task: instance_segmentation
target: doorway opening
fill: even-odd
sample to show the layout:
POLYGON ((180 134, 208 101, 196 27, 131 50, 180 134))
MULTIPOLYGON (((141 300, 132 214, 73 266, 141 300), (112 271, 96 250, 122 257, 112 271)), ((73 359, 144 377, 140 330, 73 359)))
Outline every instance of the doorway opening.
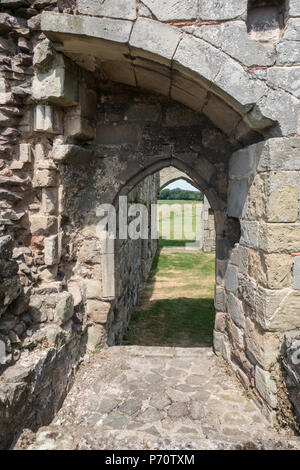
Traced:
POLYGON ((214 296, 215 276, 215 235, 213 211, 204 195, 186 175, 174 168, 165 168, 160 173, 159 191, 157 197, 157 225, 159 233, 159 245, 149 275, 137 306, 133 312, 123 344, 129 345, 150 346, 181 347, 185 348, 202 347, 213 347, 213 332, 215 320, 214 296), (213 237, 213 243, 207 239, 213 237))

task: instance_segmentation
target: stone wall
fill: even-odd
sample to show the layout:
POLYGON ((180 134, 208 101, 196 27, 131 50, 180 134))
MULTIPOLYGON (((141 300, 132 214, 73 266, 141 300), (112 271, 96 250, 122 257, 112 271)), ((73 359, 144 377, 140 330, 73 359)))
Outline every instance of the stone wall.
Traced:
POLYGON ((215 225, 214 214, 206 197, 204 197, 204 201, 202 213, 202 224, 201 228, 202 232, 202 238, 200 246, 201 246, 204 252, 214 252, 216 248, 216 240, 215 225))
POLYGON ((284 376, 279 366, 284 355, 291 398, 297 409, 297 375, 290 361, 299 332, 299 128, 299 8, 297 0, 287 0, 279 16, 275 13, 265 29, 251 23, 246 0, 213 2, 206 0, 180 2, 149 0, 142 2, 118 0, 107 2, 75 0, 13 2, 0 0, 0 189, 1 195, 0 260, 0 384, 1 447, 7 447, 23 425, 33 428, 49 421, 66 393, 76 366, 88 349, 95 350, 120 340, 148 271, 156 244, 126 243, 112 251, 97 238, 97 208, 100 203, 116 204, 118 195, 129 195, 149 204, 156 179, 150 175, 172 165, 187 175, 205 194, 215 215, 216 237, 216 311, 215 350, 229 362, 246 388, 250 389, 268 416, 282 416, 289 397, 278 394, 284 376), (145 184, 134 190, 147 177, 145 184))

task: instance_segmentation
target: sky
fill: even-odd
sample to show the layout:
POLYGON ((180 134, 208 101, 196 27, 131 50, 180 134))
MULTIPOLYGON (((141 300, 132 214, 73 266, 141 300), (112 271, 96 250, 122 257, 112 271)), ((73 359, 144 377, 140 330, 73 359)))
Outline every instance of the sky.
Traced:
POLYGON ((163 189, 174 189, 178 188, 186 190, 197 191, 199 190, 193 186, 186 181, 182 179, 180 179, 170 184, 163 189))

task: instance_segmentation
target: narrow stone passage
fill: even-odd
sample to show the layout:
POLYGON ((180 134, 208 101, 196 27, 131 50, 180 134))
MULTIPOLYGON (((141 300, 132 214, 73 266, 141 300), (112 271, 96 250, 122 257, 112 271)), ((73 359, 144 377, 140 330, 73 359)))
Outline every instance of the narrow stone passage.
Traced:
POLYGON ((223 361, 215 356, 210 348, 186 348, 126 346, 110 348, 92 357, 90 363, 82 364, 73 387, 51 426, 40 429, 36 436, 26 431, 20 439, 17 448, 43 449, 209 449, 287 448, 300 448, 297 439, 289 439, 287 444, 286 437, 278 435, 262 415, 260 411, 246 395, 234 376, 227 374, 223 361))
POLYGON ((159 254, 157 254, 146 286, 130 322, 128 332, 123 343, 129 345, 156 346, 202 347, 213 346, 213 331, 215 319, 214 296, 214 285, 215 257, 213 253, 191 252, 182 247, 173 252, 174 248, 162 248, 159 254))

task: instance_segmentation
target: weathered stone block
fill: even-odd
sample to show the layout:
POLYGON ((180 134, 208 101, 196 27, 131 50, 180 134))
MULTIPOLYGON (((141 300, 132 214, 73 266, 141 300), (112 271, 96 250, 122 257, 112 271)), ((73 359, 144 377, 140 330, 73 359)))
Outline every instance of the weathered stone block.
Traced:
POLYGON ((74 307, 76 307, 81 304, 82 300, 82 294, 81 283, 76 281, 72 281, 68 282, 68 291, 72 294, 74 301, 74 307))
POLYGON ((0 238, 0 258, 9 260, 12 256, 13 250, 13 240, 11 236, 10 235, 6 235, 1 237, 0 238))
MULTIPOLYGON (((298 129, 299 107, 299 100, 291 94, 279 89, 274 90, 269 88, 269 90, 257 105, 264 116, 274 121, 278 121, 281 132, 284 136, 296 134, 298 129)), ((287 44, 293 44, 289 40, 287 44)))
POLYGON ((4 341, 0 340, 0 365, 5 365, 6 363, 6 345, 4 341))
POLYGON ((106 324, 108 317, 109 312, 111 307, 110 303, 101 301, 99 300, 89 299, 86 304, 87 312, 87 313, 89 317, 93 322, 102 324, 106 324))
POLYGON ((51 216, 44 216, 33 214, 29 216, 29 221, 30 233, 35 236, 36 235, 44 235, 48 236, 50 234, 57 233, 57 226, 58 224, 57 217, 51 216))
POLYGON ((250 307, 250 308, 252 312, 255 308, 255 303, 257 286, 255 282, 251 279, 249 277, 246 277, 239 279, 239 286, 238 290, 239 296, 246 304, 246 305, 250 307))
POLYGON ((245 18, 247 11, 247 0, 232 0, 229 2, 226 0, 221 0, 217 2, 213 2, 210 0, 201 0, 200 5, 200 10, 199 15, 201 20, 226 20, 240 18, 245 18))
POLYGON ((88 160, 94 153, 90 150, 80 146, 71 144, 59 144, 54 146, 52 152, 52 158, 56 161, 62 163, 70 163, 74 160, 81 161, 88 160))
POLYGON ((93 325, 88 328, 87 337, 87 349, 93 352, 98 351, 103 348, 106 342, 106 332, 105 328, 101 325, 93 325))
MULTIPOLYGON (((215 34, 209 36, 206 32, 206 39, 212 36, 212 40, 215 42, 220 40, 220 44, 214 44, 218 47, 221 47, 223 51, 233 58, 237 60, 242 64, 249 67, 254 66, 262 66, 273 65, 275 61, 274 49, 261 44, 258 40, 253 40, 249 36, 246 23, 243 21, 234 21, 232 22, 227 22, 222 25, 222 30, 221 34, 215 34)), ((221 27, 218 24, 215 28, 221 27)), ((211 29, 211 24, 210 26, 206 29, 211 29)))
POLYGON ((255 371, 255 382, 257 390, 264 399, 272 408, 276 408, 277 404, 277 396, 276 398, 277 386, 275 381, 272 377, 270 373, 264 370, 258 366, 256 366, 255 371))
POLYGON ((58 191, 56 188, 52 188, 44 187, 42 191, 42 209, 45 214, 51 214, 51 215, 56 213, 58 208, 58 191))
POLYGON ((269 175, 265 185, 266 195, 266 220, 269 222, 294 222, 298 221, 299 209, 300 179, 299 173, 290 171, 288 172, 279 172, 269 175))
POLYGON ((261 148, 261 145, 255 144, 243 149, 239 150, 233 153, 230 159, 229 166, 229 175, 231 179, 240 179, 249 178, 256 173, 258 148, 261 148))
POLYGON ((271 289, 281 289, 290 286, 291 282, 291 268, 292 260, 290 255, 286 254, 267 254, 262 252, 251 250, 249 253, 249 275, 253 278, 260 284, 265 287, 271 289))
POLYGON ((100 243, 98 240, 92 240, 84 240, 78 254, 78 261, 89 264, 96 264, 101 262, 100 243))
POLYGON ((258 171, 300 170, 300 137, 291 137, 289 138, 275 138, 269 139, 261 149, 258 156, 258 171))
POLYGON ((240 218, 244 215, 247 208, 248 183, 248 179, 244 178, 245 179, 235 180, 229 179, 228 196, 228 209, 227 209, 229 217, 240 218))
POLYGON ((291 93, 298 98, 300 98, 300 67, 293 66, 295 67, 272 67, 268 69, 267 77, 268 83, 272 86, 277 86, 291 93))
POLYGON ((41 70, 48 70, 52 67, 56 54, 56 53, 51 43, 48 39, 45 39, 37 44, 34 50, 33 61, 33 65, 37 68, 41 70))
POLYGON ((228 339, 226 335, 225 334, 220 332, 214 331, 214 350, 217 356, 221 356, 222 357, 228 362, 230 362, 231 356, 231 347, 228 339))
POLYGON ((224 290, 223 287, 217 286, 215 288, 215 307, 216 311, 223 312, 227 311, 226 310, 226 295, 224 290))
POLYGON ((145 0, 143 2, 159 21, 164 21, 168 22, 176 20, 188 21, 189 20, 196 19, 198 15, 198 7, 197 3, 193 0, 186 0, 181 2, 177 2, 176 0, 145 0))
POLYGON ((248 270, 248 252, 249 252, 248 248, 239 244, 231 251, 230 256, 230 263, 235 265, 238 267, 239 273, 244 274, 246 274, 248 270))
POLYGON ((277 65, 290 65, 299 64, 300 60, 300 52, 299 43, 296 41, 283 41, 279 43, 277 50, 277 65))
POLYGON ((245 219, 254 221, 259 220, 265 219, 266 215, 266 192, 265 187, 267 180, 263 174, 257 173, 249 186, 247 198, 247 204, 243 214, 245 219))
POLYGON ((299 41, 300 39, 300 19, 296 18, 292 18, 290 19, 289 19, 286 25, 284 32, 283 39, 288 40, 295 41, 299 41))
POLYGON ((106 0, 99 2, 99 0, 78 0, 77 4, 78 12, 84 14, 95 16, 104 16, 106 17, 123 19, 134 20, 136 19, 136 0, 106 0))
POLYGON ((296 256, 295 258, 294 256, 293 267, 293 288, 299 290, 300 288, 300 256, 296 256))
POLYGON ((286 5, 286 10, 288 15, 293 17, 294 16, 300 16, 300 5, 298 1, 299 0, 287 0, 286 5))
POLYGON ((234 341, 236 343, 237 343, 240 348, 244 348, 245 341, 244 338, 244 330, 243 330, 236 326, 234 322, 230 321, 228 323, 228 330, 231 337, 234 341))
POLYGON ((240 111, 241 105, 245 106, 251 103, 255 103, 266 94, 266 86, 261 80, 250 80, 248 75, 240 64, 234 60, 226 58, 226 60, 219 73, 215 79, 214 82, 217 87, 214 91, 232 106, 240 111))
POLYGON ((270 4, 267 3, 263 5, 258 4, 256 5, 253 1, 249 6, 248 10, 247 25, 249 33, 250 38, 255 41, 272 42, 278 41, 280 37, 282 21, 281 19, 280 8, 272 3, 270 4))
POLYGON ((58 324, 59 325, 63 325, 69 321, 72 317, 74 312, 74 306, 73 297, 70 293, 66 292, 57 295, 57 304, 54 313, 54 322, 58 324))
POLYGON ((16 17, 7 13, 0 13, 0 34, 4 34, 9 32, 13 29, 25 29, 27 25, 27 23, 25 19, 16 17))
POLYGON ((295 253, 300 252, 300 225, 296 223, 297 224, 271 223, 261 223, 259 229, 259 248, 269 253, 274 252, 295 253))
POLYGON ((241 233, 240 244, 250 248, 254 248, 255 250, 258 246, 259 238, 259 222, 241 220, 241 233))
POLYGON ((236 296, 230 293, 228 296, 227 301, 228 306, 227 310, 230 318, 235 322, 235 324, 242 328, 246 327, 245 326, 245 316, 242 303, 236 296))
POLYGON ((207 95, 207 90, 202 87, 193 80, 188 79, 177 71, 173 71, 173 77, 171 91, 171 95, 172 99, 182 103, 189 108, 198 112, 201 111, 205 103, 207 95))
POLYGON ((76 76, 62 55, 56 53, 51 67, 45 70, 44 66, 42 70, 36 70, 32 86, 32 95, 35 100, 42 102, 53 103, 62 106, 75 106, 78 102, 78 81, 76 76))
POLYGON ((209 88, 210 82, 212 82, 218 74, 225 63, 228 59, 226 55, 214 47, 202 40, 188 35, 181 40, 174 56, 174 62, 175 68, 184 68, 192 78, 196 77, 202 84, 205 88, 209 88))
POLYGON ((216 96, 211 94, 207 103, 203 109, 203 113, 219 128, 227 135, 231 135, 237 126, 241 119, 241 116, 223 101, 216 96))
MULTIPOLYGON (((41 28, 46 35, 53 36, 51 32, 93 37, 110 41, 114 41, 120 43, 128 43, 128 42, 132 27, 132 21, 103 18, 99 18, 87 16, 79 16, 63 14, 59 14, 51 12, 43 12, 41 20, 41 28)), ((78 41, 73 44, 78 46, 78 41)))
POLYGON ((31 144, 23 143, 21 143, 19 147, 19 161, 24 162, 24 163, 31 162, 32 153, 32 149, 31 144))
POLYGON ((216 314, 215 325, 215 330, 219 332, 225 333, 227 324, 226 319, 226 313, 221 312, 217 312, 216 314))
POLYGON ((34 153, 34 161, 38 163, 42 162, 45 160, 46 156, 45 147, 43 143, 37 143, 34 148, 33 155, 34 153))
POLYGON ((227 291, 234 293, 236 293, 238 288, 238 270, 236 266, 229 264, 228 264, 225 275, 225 287, 227 291))
POLYGON ((101 259, 102 281, 102 297, 107 299, 114 298, 116 294, 115 270, 115 256, 112 252, 112 254, 106 254, 102 255, 101 259))
POLYGON ((62 116, 61 112, 57 109, 51 106, 47 105, 37 105, 35 109, 34 122, 34 131, 39 132, 55 134, 61 134, 63 124, 62 121, 62 116))
POLYGON ((95 127, 97 107, 97 100, 95 92, 92 90, 88 90, 81 85, 79 96, 79 104, 76 108, 72 108, 65 113, 64 126, 65 135, 80 140, 91 140, 95 138, 96 129, 95 127))
POLYGON ((87 300, 88 299, 101 299, 102 295, 102 285, 100 280, 96 280, 90 279, 86 281, 85 290, 87 300))
POLYGON ((140 88, 148 90, 152 92, 160 94, 164 96, 168 96, 170 91, 171 83, 171 75, 169 69, 167 74, 164 74, 141 67, 135 67, 136 80, 137 84, 140 88))
POLYGON ((58 184, 58 173, 56 170, 42 169, 37 169, 34 175, 33 183, 33 187, 56 187, 58 184))
POLYGON ((80 111, 72 109, 71 112, 65 115, 65 132, 67 136, 72 137, 77 140, 90 140, 94 139, 96 134, 96 130, 95 126, 91 125, 87 119, 81 117, 80 111))
POLYGON ((300 293, 298 290, 287 289, 279 290, 273 290, 265 289, 262 287, 258 287, 255 303, 256 310, 255 317, 257 322, 261 325, 263 329, 270 331, 284 331, 296 329, 300 327, 299 309, 300 293))
POLYGON ((4 78, 0 78, 0 105, 4 105, 10 102, 12 97, 11 93, 8 91, 7 90, 7 84, 5 79, 4 78))

